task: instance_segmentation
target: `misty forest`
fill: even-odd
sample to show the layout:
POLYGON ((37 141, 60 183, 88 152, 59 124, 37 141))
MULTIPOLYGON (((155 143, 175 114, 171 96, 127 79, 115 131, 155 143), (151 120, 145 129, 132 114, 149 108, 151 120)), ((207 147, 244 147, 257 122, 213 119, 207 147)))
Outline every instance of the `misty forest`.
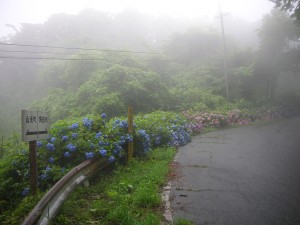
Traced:
POLYGON ((225 19, 226 49, 229 95, 227 100, 224 76, 224 49, 221 30, 209 24, 190 24, 167 17, 155 18, 128 10, 114 16, 93 10, 85 10, 77 15, 58 14, 53 16, 43 24, 22 24, 22 28, 16 34, 1 41, 1 96, 1 135, 7 136, 14 131, 19 131, 20 123, 20 109, 29 108, 48 111, 52 121, 71 117, 104 112, 111 116, 123 115, 126 111, 128 104, 132 104, 135 113, 152 111, 157 109, 179 111, 188 110, 205 111, 214 110, 229 103, 240 103, 260 105, 273 102, 288 103, 299 98, 299 70, 299 29, 285 12, 275 11, 265 16, 261 24, 247 24, 229 17, 225 19))
POLYGON ((43 24, 24 24, 12 35, 3 37, 0 42, 0 131, 1 143, 0 156, 2 160, 0 170, 0 211, 4 212, 2 220, 9 224, 18 224, 20 219, 16 215, 24 216, 32 206, 24 197, 30 192, 28 182, 28 164, 21 162, 28 160, 27 146, 20 142, 21 118, 20 114, 22 109, 46 111, 54 128, 52 135, 57 138, 38 144, 45 147, 45 152, 39 154, 41 170, 39 187, 41 191, 45 191, 59 179, 63 162, 66 171, 82 161, 77 156, 76 160, 67 160, 81 145, 83 159, 90 159, 94 157, 94 147, 87 147, 83 142, 88 135, 96 143, 104 142, 99 154, 104 157, 107 153, 111 162, 121 155, 120 151, 133 137, 125 133, 126 123, 127 107, 132 106, 136 118, 135 123, 139 129, 133 136, 134 140, 139 140, 143 150, 137 151, 136 155, 141 156, 148 150, 157 146, 174 146, 183 145, 189 141, 191 132, 200 133, 201 129, 209 127, 219 128, 235 123, 243 124, 261 117, 284 116, 296 113, 300 104, 300 75, 299 71, 300 47, 300 28, 287 12, 274 9, 260 21, 251 23, 243 21, 230 15, 226 16, 220 15, 211 25, 203 20, 190 20, 174 18, 166 16, 152 16, 128 9, 116 14, 112 14, 89 9, 85 9, 76 15, 54 14, 43 24), (102 141, 101 133, 107 132, 119 140, 102 141), (69 142, 62 155, 56 154, 52 143, 57 143, 56 150, 69 142), (150 125, 155 122, 160 125, 159 129, 150 125), (9 215, 13 210, 16 222, 9 215), (62 126, 69 127, 69 130, 60 130, 62 126), (171 120, 167 122, 164 118, 172 118, 172 123, 168 124, 171 120), (184 124, 192 125, 189 130, 184 124))

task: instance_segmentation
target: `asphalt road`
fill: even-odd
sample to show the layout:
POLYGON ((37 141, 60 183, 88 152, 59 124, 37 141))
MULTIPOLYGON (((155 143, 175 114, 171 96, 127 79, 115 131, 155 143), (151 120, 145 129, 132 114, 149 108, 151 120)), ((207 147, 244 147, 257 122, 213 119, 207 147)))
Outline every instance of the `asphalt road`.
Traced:
POLYGON ((176 159, 175 171, 177 176, 172 182, 170 198, 173 218, 186 218, 200 225, 300 225, 300 117, 267 123, 223 130, 205 134, 194 137, 191 143, 179 149, 176 159))

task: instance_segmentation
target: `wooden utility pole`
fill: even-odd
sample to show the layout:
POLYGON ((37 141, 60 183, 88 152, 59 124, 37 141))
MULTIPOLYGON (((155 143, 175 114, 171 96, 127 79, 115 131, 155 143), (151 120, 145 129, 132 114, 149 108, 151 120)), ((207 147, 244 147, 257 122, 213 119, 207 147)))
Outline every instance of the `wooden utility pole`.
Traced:
POLYGON ((219 3, 219 15, 221 23, 222 35, 223 41, 223 45, 224 53, 223 58, 224 74, 225 84, 226 94, 226 98, 228 102, 229 100, 229 89, 228 80, 227 63, 227 49, 225 36, 224 27, 223 17, 226 15, 221 13, 220 1, 219 3))

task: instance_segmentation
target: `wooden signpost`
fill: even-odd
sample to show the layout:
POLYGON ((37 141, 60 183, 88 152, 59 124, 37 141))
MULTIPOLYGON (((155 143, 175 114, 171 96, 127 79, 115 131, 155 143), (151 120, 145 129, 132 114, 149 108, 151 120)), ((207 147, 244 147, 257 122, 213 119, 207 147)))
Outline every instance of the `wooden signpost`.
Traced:
POLYGON ((22 141, 29 141, 29 151, 30 173, 30 185, 33 196, 35 193, 36 195, 38 179, 37 166, 37 140, 48 139, 49 137, 49 129, 50 125, 48 122, 49 120, 46 112, 26 110, 21 110, 22 132, 22 141))

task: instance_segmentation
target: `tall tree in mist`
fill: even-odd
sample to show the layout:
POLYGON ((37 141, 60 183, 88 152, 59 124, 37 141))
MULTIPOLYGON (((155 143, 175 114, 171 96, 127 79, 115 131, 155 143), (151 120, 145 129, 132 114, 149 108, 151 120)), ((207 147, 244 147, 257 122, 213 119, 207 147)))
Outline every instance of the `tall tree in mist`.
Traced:
POLYGON ((296 19, 296 21, 300 23, 300 0, 269 0, 275 3, 277 8, 281 9, 282 10, 287 11, 291 13, 291 17, 296 19))
POLYGON ((283 53, 293 50, 294 46, 290 43, 298 40, 299 36, 299 29, 288 16, 286 12, 274 10, 269 14, 264 17, 261 29, 259 30, 260 44, 260 48, 259 55, 256 62, 255 66, 254 73, 257 79, 257 83, 263 86, 264 92, 267 100, 270 101, 273 97, 276 80, 281 72, 284 70, 284 62, 283 53))

